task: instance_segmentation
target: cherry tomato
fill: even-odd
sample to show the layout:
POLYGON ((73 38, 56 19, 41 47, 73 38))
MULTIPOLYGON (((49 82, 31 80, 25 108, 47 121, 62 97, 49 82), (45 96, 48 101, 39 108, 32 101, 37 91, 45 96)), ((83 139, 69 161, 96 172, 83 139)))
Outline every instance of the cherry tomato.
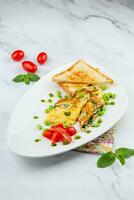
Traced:
POLYGON ((23 63, 22 61, 22 66, 24 70, 28 72, 35 73, 37 71, 37 67, 33 62, 29 61, 24 61, 23 63))
POLYGON ((44 64, 46 62, 47 58, 47 54, 44 52, 42 52, 38 54, 37 58, 37 62, 40 64, 44 64))
POLYGON ((17 50, 13 52, 11 56, 14 61, 21 61, 24 57, 24 52, 21 50, 17 50))
POLYGON ((52 132, 48 130, 46 131, 44 131, 42 135, 47 138, 51 140, 52 136, 53 136, 53 132, 52 132))
POLYGON ((76 129, 73 127, 68 127, 67 129, 66 127, 67 134, 68 132, 70 136, 72 136, 76 134, 76 129))

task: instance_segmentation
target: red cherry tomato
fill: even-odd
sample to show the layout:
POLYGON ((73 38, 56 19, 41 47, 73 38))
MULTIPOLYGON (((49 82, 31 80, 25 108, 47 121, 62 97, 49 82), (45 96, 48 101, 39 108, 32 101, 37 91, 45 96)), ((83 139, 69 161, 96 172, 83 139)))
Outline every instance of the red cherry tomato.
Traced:
POLYGON ((14 61, 21 61, 24 57, 24 52, 21 50, 17 50, 13 52, 11 56, 14 61))
POLYGON ((24 61, 23 63, 22 61, 22 66, 24 70, 28 72, 35 73, 37 71, 37 67, 33 62, 29 61, 24 61))
POLYGON ((72 136, 76 134, 76 129, 73 127, 68 127, 67 129, 66 127, 67 134, 68 132, 70 136, 72 136))
POLYGON ((53 133, 51 131, 47 130, 48 131, 44 131, 42 135, 47 138, 51 140, 51 139, 53 135, 53 133))
POLYGON ((37 58, 37 62, 40 64, 44 64, 46 62, 47 58, 47 54, 44 52, 42 52, 38 54, 37 58))

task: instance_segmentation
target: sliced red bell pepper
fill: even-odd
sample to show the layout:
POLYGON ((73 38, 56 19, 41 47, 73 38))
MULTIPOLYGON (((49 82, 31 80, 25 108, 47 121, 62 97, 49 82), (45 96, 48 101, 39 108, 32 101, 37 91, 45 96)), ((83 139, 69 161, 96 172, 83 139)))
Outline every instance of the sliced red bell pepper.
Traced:
POLYGON ((73 127, 69 127, 65 129, 67 133, 69 133, 70 136, 72 136, 76 134, 76 129, 73 127))
POLYGON ((55 144, 60 141, 60 136, 59 132, 55 131, 52 136, 51 140, 51 144, 55 144))
POLYGON ((51 140, 52 136, 53 136, 53 132, 49 130, 47 130, 43 132, 42 135, 47 138, 51 140))

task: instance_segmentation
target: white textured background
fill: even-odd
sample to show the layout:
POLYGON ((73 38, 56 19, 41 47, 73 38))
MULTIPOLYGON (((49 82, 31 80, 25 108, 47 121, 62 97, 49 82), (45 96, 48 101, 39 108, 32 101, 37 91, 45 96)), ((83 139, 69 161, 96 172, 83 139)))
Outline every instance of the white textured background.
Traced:
POLYGON ((16 49, 21 49, 25 50, 28 59, 35 60, 36 54, 41 51, 48 51, 49 59, 46 65, 40 67, 39 74, 42 76, 47 72, 59 66, 76 59, 83 58, 89 59, 91 64, 104 66, 110 69, 124 84, 127 90, 129 98, 129 107, 127 112, 118 125, 117 137, 115 144, 116 147, 124 146, 133 147, 134 141, 134 133, 133 129, 134 119, 134 111, 134 0, 42 0, 38 1, 14 0, 0 0, 0 200, 10 200, 63 199, 67 199, 118 200, 134 200, 134 159, 128 160, 126 166, 122 167, 117 163, 112 167, 105 169, 96 169, 96 162, 97 156, 93 155, 75 152, 71 152, 50 158, 43 159, 29 159, 20 157, 12 153, 7 145, 6 136, 6 132, 9 119, 17 102, 30 87, 22 84, 16 84, 11 81, 14 76, 23 72, 18 63, 14 63, 10 58, 11 52, 16 49))

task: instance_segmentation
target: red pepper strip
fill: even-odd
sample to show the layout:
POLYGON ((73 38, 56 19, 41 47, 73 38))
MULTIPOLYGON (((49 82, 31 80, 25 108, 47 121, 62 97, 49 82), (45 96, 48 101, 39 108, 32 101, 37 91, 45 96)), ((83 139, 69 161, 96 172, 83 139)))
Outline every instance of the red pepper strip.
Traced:
POLYGON ((42 135, 47 138, 51 140, 52 136, 53 136, 53 132, 52 132, 49 130, 45 131, 44 131, 42 135))
POLYGON ((51 140, 51 144, 55 144, 60 141, 60 134, 56 131, 55 131, 52 136, 51 140))

